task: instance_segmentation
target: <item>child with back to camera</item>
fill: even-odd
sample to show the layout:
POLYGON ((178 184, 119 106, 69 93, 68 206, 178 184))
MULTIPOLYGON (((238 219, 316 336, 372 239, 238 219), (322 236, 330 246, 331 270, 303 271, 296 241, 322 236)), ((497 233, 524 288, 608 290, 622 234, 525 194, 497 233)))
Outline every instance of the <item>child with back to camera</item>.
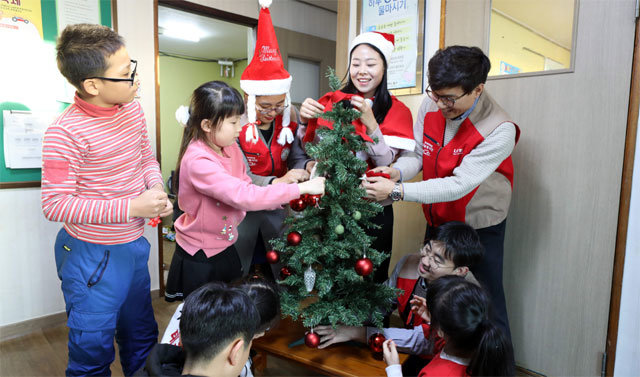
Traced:
POLYGON ((238 91, 219 81, 212 81, 202 85, 194 91, 184 132, 175 175, 179 179, 173 186, 177 188, 179 206, 185 212, 175 221, 176 237, 176 249, 170 267, 165 295, 168 301, 181 300, 198 287, 210 281, 229 282, 242 276, 242 268, 238 253, 234 246, 238 236, 237 228, 244 218, 247 211, 252 211, 278 208, 303 194, 324 194, 324 178, 320 177, 306 182, 289 184, 279 183, 262 187, 252 184, 247 172, 242 153, 236 141, 243 125, 239 120, 245 109, 243 100, 238 91))
MULTIPOLYGON (((444 348, 420 372, 417 376, 514 376, 512 363, 511 346, 502 331, 489 316, 491 302, 484 289, 457 276, 444 276, 432 282, 427 293, 426 305, 421 310, 424 319, 430 318, 432 327, 445 342, 444 348)), ((383 345, 383 357, 388 366, 386 370, 388 377, 403 376, 395 344, 392 340, 387 340, 383 345)))
POLYGON ((181 345, 157 344, 150 354, 144 370, 137 371, 136 376, 180 376, 236 377, 243 374, 249 356, 251 344, 260 328, 260 314, 252 299, 242 288, 229 286, 220 282, 211 282, 197 289, 185 299, 184 305, 180 305, 179 333, 181 334, 181 345))
MULTIPOLYGON (((251 298, 259 315, 259 323, 253 336, 254 340, 262 336, 270 329, 276 326, 280 317, 280 299, 277 284, 258 276, 254 275, 244 279, 234 286, 238 287, 251 298)), ((184 303, 178 306, 167 327, 160 344, 153 349, 148 359, 146 369, 148 374, 152 376, 168 374, 172 371, 181 371, 184 360, 180 335, 180 321, 184 303)), ((239 377, 252 377, 252 361, 250 356, 241 372, 239 377)))

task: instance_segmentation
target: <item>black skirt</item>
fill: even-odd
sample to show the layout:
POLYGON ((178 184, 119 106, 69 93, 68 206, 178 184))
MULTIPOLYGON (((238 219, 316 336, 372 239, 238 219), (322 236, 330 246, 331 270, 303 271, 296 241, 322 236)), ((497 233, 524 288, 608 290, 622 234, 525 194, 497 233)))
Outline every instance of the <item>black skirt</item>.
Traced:
POLYGON ((181 301, 185 298, 192 292, 204 284, 214 281, 220 281, 228 283, 241 277, 242 275, 242 268, 238 254, 233 244, 221 252, 209 258, 206 255, 202 250, 198 250, 193 256, 188 253, 176 242, 175 252, 172 259, 167 279, 165 290, 165 300, 171 302, 178 300, 181 301))

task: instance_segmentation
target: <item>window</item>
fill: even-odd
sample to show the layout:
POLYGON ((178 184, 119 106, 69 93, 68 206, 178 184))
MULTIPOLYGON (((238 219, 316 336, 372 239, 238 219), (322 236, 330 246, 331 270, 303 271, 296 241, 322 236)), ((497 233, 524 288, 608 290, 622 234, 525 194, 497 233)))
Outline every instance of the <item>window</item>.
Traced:
POLYGON ((294 79, 292 82, 290 93, 291 99, 294 104, 300 104, 307 98, 317 99, 320 95, 320 64, 308 60, 295 58, 290 56, 288 60, 288 71, 294 79))
POLYGON ((508 75, 546 71, 568 70, 572 69, 575 20, 577 0, 491 0, 491 13, 489 45, 489 54, 492 64, 489 76, 508 75))

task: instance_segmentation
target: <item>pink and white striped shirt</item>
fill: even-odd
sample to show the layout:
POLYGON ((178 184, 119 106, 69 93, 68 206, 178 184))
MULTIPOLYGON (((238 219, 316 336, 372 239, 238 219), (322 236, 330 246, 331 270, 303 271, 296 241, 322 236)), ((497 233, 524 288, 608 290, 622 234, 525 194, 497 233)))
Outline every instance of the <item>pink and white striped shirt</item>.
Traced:
POLYGON ((64 227, 71 236, 84 241, 100 244, 119 244, 132 241, 142 236, 145 218, 129 218, 129 201, 154 185, 163 183, 158 163, 155 159, 149 140, 143 110, 137 101, 108 108, 100 107, 84 101, 76 94, 73 104, 64 111, 46 131, 43 143, 42 196, 42 208, 47 220, 65 222, 64 227))

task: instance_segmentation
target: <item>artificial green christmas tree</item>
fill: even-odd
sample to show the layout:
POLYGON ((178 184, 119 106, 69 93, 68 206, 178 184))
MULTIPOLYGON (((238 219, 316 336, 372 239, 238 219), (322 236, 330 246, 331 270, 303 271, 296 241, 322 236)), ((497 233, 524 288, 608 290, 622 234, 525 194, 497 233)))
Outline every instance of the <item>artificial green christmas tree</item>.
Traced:
MULTIPOLYGON (((290 216, 285 221, 289 228, 283 238, 272 241, 272 245, 280 254, 280 259, 284 265, 280 282, 284 287, 282 294, 282 313, 296 319, 301 318, 306 328, 324 324, 361 325, 367 321, 381 327, 384 314, 388 311, 396 293, 394 289, 374 282, 371 263, 377 268, 387 255, 369 247, 374 239, 366 234, 366 229, 378 227, 369 220, 383 209, 381 205, 364 199, 365 191, 361 186, 361 178, 367 169, 367 163, 356 157, 356 152, 365 150, 366 146, 361 136, 355 134, 352 120, 359 118, 360 113, 346 104, 339 103, 321 117, 333 122, 333 129, 323 127, 316 130, 320 140, 317 144, 305 144, 308 155, 317 161, 316 170, 317 175, 326 177, 325 195, 314 205, 308 206, 297 216, 290 216)), ((332 90, 338 90, 340 83, 331 69, 328 75, 332 90)))

